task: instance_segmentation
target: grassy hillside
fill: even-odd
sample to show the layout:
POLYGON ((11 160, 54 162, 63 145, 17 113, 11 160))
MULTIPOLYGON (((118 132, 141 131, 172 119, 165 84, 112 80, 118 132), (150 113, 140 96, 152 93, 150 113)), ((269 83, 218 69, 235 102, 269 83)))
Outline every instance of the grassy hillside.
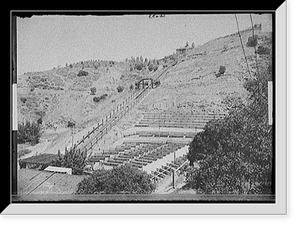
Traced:
MULTIPOLYGON (((186 112, 198 111, 217 112, 227 111, 238 102, 245 102, 246 92, 242 85, 246 79, 250 77, 242 50, 239 38, 237 34, 232 35, 215 39, 193 49, 182 55, 173 54, 158 61, 132 58, 122 62, 92 60, 69 64, 65 66, 41 72, 30 72, 18 76, 18 119, 20 123, 26 120, 35 121, 42 117, 42 127, 43 131, 41 142, 37 145, 28 147, 33 153, 54 153, 71 143, 71 129, 67 127, 69 120, 76 123, 76 138, 81 138, 93 125, 98 123, 118 102, 132 93, 130 86, 143 77, 157 77, 176 58, 178 62, 160 77, 161 85, 157 88, 151 91, 141 104, 128 116, 123 119, 120 124, 114 127, 111 134, 115 134, 114 129, 129 129, 139 117, 141 111, 154 111, 159 112, 167 109, 186 112), (219 77, 215 75, 221 65, 226 67, 225 73, 219 77), (120 93, 117 89, 118 85, 124 89, 120 93), (96 90, 94 94, 90 91, 94 86, 96 90), (102 98, 95 103, 95 97, 102 98)), ((256 55, 253 48, 245 46, 245 50, 252 75, 256 71, 255 64, 256 55)), ((272 35, 268 33, 255 32, 258 36, 258 46, 270 41, 272 35)), ((244 30, 241 35, 245 45, 252 34, 252 30, 244 30)))

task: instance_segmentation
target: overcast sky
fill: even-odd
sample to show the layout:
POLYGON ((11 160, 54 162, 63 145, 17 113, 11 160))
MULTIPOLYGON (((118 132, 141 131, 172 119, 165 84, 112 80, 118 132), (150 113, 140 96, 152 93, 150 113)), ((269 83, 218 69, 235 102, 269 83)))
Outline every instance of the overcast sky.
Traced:
MULTIPOLYGON (((59 65, 64 66, 71 63, 93 59, 123 61, 127 58, 140 56, 159 59, 174 53, 176 48, 183 46, 188 42, 197 46, 215 38, 237 32, 237 29, 234 14, 207 14, 165 15, 165 17, 155 18, 150 18, 146 15, 106 16, 34 16, 30 18, 17 18, 17 51, 18 75, 27 72, 48 70, 59 65)), ((270 14, 257 15, 252 15, 254 23, 262 23, 265 29, 271 30, 271 18, 270 14)), ((251 27, 250 17, 249 14, 237 14, 240 30, 251 27)))

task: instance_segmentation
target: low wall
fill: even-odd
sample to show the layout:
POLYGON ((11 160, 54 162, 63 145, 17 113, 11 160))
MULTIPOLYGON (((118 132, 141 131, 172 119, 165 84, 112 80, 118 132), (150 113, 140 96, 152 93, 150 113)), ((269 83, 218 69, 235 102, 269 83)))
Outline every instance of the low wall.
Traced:
POLYGON ((174 161, 174 155, 175 157, 175 158, 180 157, 187 154, 188 152, 188 146, 184 146, 183 148, 178 149, 178 150, 173 152, 168 155, 167 155, 161 159, 159 159, 145 166, 143 166, 143 171, 147 172, 149 174, 153 171, 162 166, 173 161, 174 161))

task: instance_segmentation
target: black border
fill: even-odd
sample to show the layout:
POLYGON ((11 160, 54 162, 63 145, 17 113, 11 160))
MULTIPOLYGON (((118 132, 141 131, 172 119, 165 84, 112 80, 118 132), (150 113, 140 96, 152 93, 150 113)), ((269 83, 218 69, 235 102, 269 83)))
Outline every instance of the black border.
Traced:
MULTIPOLYGON (((274 2, 266 8, 258 4, 252 4, 250 9, 244 6, 246 8, 240 7, 236 12, 236 8, 224 1, 224 5, 220 4, 218 9, 215 5, 209 9, 197 10, 171 10, 173 11, 165 10, 127 10, 123 11, 109 10, 104 11, 86 10, 58 10, 44 10, 32 11, 17 10, 11 11, 11 17, 15 16, 20 17, 30 17, 33 15, 86 15, 109 16, 114 15, 119 16, 131 14, 194 14, 229 14, 236 13, 240 14, 259 13, 272 13, 272 26, 273 32, 272 36, 273 42, 272 41, 273 54, 272 58, 273 63, 272 66, 274 74, 273 87, 273 111, 276 110, 275 103, 276 88, 275 79, 275 43, 276 45, 275 36, 276 32, 275 30, 276 24, 275 11, 282 3, 274 5, 274 2)), ((122 199, 118 200, 103 200, 97 201, 97 199, 81 200, 78 201, 73 199, 54 201, 45 200, 40 201, 30 200, 23 200, 18 196, 12 196, 10 188, 9 202, 14 203, 130 203, 173 203, 239 203, 275 203, 275 197, 276 181, 275 172, 276 169, 275 164, 275 156, 273 158, 274 167, 273 173, 272 189, 275 195, 268 195, 265 199, 253 200, 244 200, 240 197, 234 200, 218 200, 210 201, 217 197, 211 196, 211 199, 191 200, 174 200, 170 201, 166 200, 142 200, 138 201, 134 200, 130 201, 122 199)), ((273 129, 274 155, 275 155, 275 117, 275 111, 273 113, 273 129)), ((11 112, 12 93, 10 91, 10 110, 11 112)), ((15 148, 12 140, 10 144, 10 149, 15 148)), ((16 136, 16 132, 11 134, 10 140, 16 136)), ((13 70, 13 63, 10 69, 13 70)), ((11 79, 10 81, 10 89, 11 87, 11 79)), ((9 184, 11 180, 9 176, 9 184)), ((11 114, 10 119, 11 121, 11 114)))

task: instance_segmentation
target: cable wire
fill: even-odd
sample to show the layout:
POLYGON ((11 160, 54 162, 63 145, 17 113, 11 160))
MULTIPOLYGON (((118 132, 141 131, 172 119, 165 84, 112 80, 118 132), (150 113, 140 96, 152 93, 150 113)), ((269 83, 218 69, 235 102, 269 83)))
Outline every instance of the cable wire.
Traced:
POLYGON ((246 56, 244 47, 241 36, 239 28, 238 20, 236 14, 235 15, 236 23, 237 25, 238 33, 240 40, 244 56, 246 61, 247 67, 250 77, 250 78, 252 77, 249 66, 248 61, 246 56))
MULTIPOLYGON (((257 45, 253 46, 255 55, 256 59, 255 57, 257 72, 260 77, 260 73, 258 63, 258 59, 256 50, 256 46, 257 45)), ((251 12, 250 15, 250 19, 252 27, 253 39, 254 40, 255 39, 255 35, 253 22, 251 12)))

